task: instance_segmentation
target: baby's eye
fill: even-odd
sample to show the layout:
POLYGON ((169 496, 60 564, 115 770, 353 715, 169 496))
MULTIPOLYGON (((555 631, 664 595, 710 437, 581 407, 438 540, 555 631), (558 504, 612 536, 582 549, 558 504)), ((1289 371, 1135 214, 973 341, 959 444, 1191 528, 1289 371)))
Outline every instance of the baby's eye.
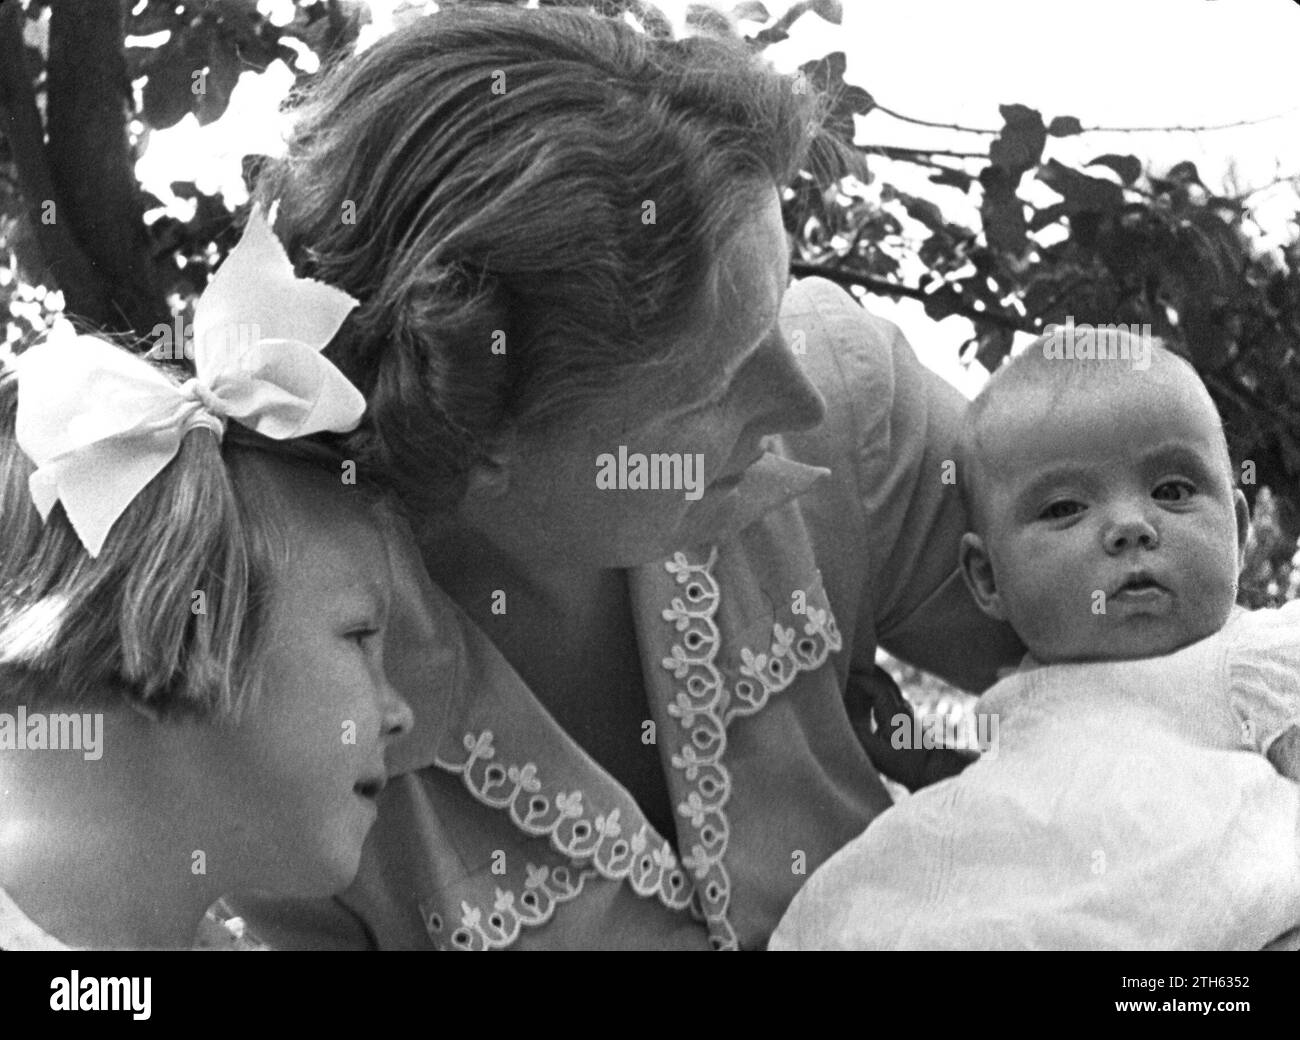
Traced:
POLYGON ((1062 500, 1051 503, 1042 509, 1039 514, 1039 519, 1048 520, 1064 519, 1077 514, 1085 508, 1082 503, 1069 500, 1062 500))
POLYGON ((355 642, 364 649, 368 647, 371 640, 380 634, 380 629, 372 627, 365 627, 356 629, 347 633, 346 638, 355 642))
POLYGON ((1152 494, 1154 499, 1180 502, 1185 502, 1198 492, 1196 486, 1189 481, 1181 479, 1177 479, 1164 482, 1156 487, 1152 494))

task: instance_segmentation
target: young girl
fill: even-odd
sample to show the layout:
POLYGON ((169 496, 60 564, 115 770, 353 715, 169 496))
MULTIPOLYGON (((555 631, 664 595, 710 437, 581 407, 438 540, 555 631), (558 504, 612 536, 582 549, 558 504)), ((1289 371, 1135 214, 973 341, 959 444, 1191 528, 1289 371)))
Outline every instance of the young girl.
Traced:
POLYGON ((287 438, 355 427, 365 403, 319 352, 352 304, 342 293, 294 278, 268 229, 256 216, 195 312, 197 377, 182 383, 151 362, 65 327, 18 359, 17 370, 0 376, 0 825, 0 949, 190 947, 207 908, 230 890, 256 889, 288 896, 328 895, 351 883, 385 778, 384 748, 411 727, 410 710, 385 679, 382 655, 391 583, 382 506, 331 453, 287 438), (237 325, 248 337, 221 337, 237 325))
POLYGON ((996 743, 966 772, 905 798, 815 872, 789 908, 769 948, 1261 948, 1300 923, 1300 603, 1252 613, 1233 609, 1249 518, 1213 404, 1190 364, 1157 346, 1146 370, 1115 358, 1065 359, 1044 338, 998 373, 969 411, 960 466, 975 530, 965 536, 960 564, 982 611, 1012 624, 1030 652, 1021 670, 984 694, 979 709, 998 721, 996 743))

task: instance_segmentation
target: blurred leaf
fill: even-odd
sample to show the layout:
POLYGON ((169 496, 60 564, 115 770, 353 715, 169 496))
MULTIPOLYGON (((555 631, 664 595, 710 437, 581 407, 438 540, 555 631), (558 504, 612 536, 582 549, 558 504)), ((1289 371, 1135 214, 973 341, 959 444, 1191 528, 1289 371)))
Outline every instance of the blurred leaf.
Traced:
POLYGON ((980 182, 984 189, 981 211, 986 237, 991 248, 1017 256, 1021 255, 1027 247, 1027 229, 1024 214, 1024 204, 1015 191, 1015 181, 1004 167, 991 164, 980 173, 980 182))
POLYGON ((1188 183, 1202 185, 1196 165, 1190 161, 1184 161, 1178 163, 1167 172, 1167 179, 1176 183, 1186 184, 1188 183))
POLYGON ((936 204, 928 200, 909 195, 900 195, 908 215, 933 231, 941 231, 945 228, 946 222, 940 209, 936 204))
POLYGON ((978 339, 979 345, 974 359, 990 372, 995 371, 1009 354, 1013 345, 1014 337, 1011 330, 997 327, 991 327, 979 333, 978 339))
POLYGON ((990 159, 993 165, 1004 170, 1010 175, 1014 185, 1022 174, 1039 162, 1046 143, 1047 133, 1040 114, 1035 110, 1022 105, 1002 105, 1000 109, 1005 124, 998 137, 994 139, 990 147, 990 159))
POLYGON ((764 4, 755 0, 747 0, 732 8, 732 16, 739 20, 750 20, 762 23, 766 23, 771 17, 764 4))
POLYGON ((842 7, 841 0, 811 0, 810 8, 828 22, 838 25, 842 23, 842 7))
POLYGON ((1113 170, 1121 179, 1126 186, 1130 186, 1136 182, 1142 173, 1142 163, 1134 156, 1109 153, 1092 159, 1087 165, 1101 165, 1113 170))
POLYGON ((1038 178, 1064 197, 1065 212, 1071 216, 1088 211, 1108 211, 1116 209, 1123 204, 1123 192, 1119 186, 1108 180, 1087 176, 1053 159, 1042 166, 1037 174, 1038 178))
POLYGON ((714 7, 700 3, 693 3, 688 5, 686 12, 686 24, 695 29, 711 35, 726 37, 734 35, 735 31, 726 14, 714 7))
POLYGON ((218 119, 224 114, 241 71, 240 54, 231 38, 223 34, 215 34, 210 40, 207 56, 208 73, 203 80, 203 92, 196 97, 196 115, 200 125, 206 125, 218 119))
POLYGON ((173 126, 183 118, 191 109, 194 99, 191 89, 195 68, 183 47, 167 48, 167 53, 159 56, 149 67, 148 77, 143 90, 143 117, 155 129, 164 129, 173 126))
POLYGON ((975 179, 969 174, 960 170, 945 168, 929 174, 929 180, 935 184, 955 187, 964 192, 969 191, 975 179))
POLYGON ((846 84, 843 78, 846 67, 846 57, 843 51, 836 51, 819 60, 803 64, 800 68, 815 89, 826 94, 831 102, 825 124, 846 141, 851 141, 855 135, 854 114, 865 115, 875 107, 874 99, 866 90, 854 85, 846 84))
POLYGON ((1049 125, 1047 131, 1049 135, 1060 137, 1077 135, 1083 132, 1082 123, 1074 116, 1058 116, 1053 119, 1049 125))

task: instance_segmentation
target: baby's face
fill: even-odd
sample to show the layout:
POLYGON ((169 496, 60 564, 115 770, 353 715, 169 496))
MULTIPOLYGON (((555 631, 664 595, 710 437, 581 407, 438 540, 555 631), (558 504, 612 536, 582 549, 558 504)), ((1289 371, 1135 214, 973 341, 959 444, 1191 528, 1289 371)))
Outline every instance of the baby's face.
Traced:
POLYGON ((1177 361, 1163 357, 1147 371, 1127 370, 1122 378, 1099 378, 1095 392, 1085 385, 1055 399, 1051 388, 1033 388, 989 419, 983 479, 986 511, 984 539, 969 535, 991 566, 990 591, 977 597, 988 612, 1010 622, 1035 658, 1045 663, 1146 657, 1168 653, 1219 631, 1232 609, 1248 520, 1244 497, 1236 490, 1223 454, 1216 411, 1192 373, 1177 361))

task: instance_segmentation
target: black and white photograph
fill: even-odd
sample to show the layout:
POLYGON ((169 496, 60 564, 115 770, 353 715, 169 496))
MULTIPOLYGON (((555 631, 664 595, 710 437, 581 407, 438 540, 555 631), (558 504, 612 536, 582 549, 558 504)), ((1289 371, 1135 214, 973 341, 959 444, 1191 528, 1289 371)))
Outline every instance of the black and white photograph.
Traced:
MULTIPOLYGON (((1275 0, 0 0, 0 952, 0 994, 54 1023, 191 1023, 170 982, 214 970, 213 1011, 236 1013, 242 980, 300 971, 308 951, 887 951, 908 956, 853 962, 868 1001, 1007 972, 1057 972, 1057 1014, 1249 1022, 1291 1005, 1279 961, 1227 955, 1300 950, 1300 2, 1275 0), (186 951, 291 954, 266 960, 175 958, 186 951)), ((395 962, 311 957, 312 968, 380 982, 395 962)))

